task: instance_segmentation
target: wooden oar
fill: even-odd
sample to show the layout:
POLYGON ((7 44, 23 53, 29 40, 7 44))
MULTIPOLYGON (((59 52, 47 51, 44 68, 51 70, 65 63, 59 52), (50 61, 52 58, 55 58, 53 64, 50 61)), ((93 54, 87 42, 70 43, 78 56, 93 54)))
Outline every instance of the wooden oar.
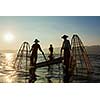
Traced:
MULTIPOLYGON (((43 54, 45 61, 46 59, 47 64, 48 62, 44 53, 43 51, 42 54, 43 54)), ((48 68, 49 66, 48 70, 48 72, 50 67, 48 63, 48 68)))

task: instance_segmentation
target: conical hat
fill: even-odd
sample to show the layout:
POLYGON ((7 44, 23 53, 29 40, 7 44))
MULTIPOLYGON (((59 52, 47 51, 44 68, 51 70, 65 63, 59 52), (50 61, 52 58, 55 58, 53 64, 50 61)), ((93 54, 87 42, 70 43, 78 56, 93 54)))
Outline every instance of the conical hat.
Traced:
POLYGON ((69 37, 66 35, 64 35, 60 38, 64 38, 64 39, 69 37))
POLYGON ((36 38, 34 42, 41 42, 37 39, 36 38))

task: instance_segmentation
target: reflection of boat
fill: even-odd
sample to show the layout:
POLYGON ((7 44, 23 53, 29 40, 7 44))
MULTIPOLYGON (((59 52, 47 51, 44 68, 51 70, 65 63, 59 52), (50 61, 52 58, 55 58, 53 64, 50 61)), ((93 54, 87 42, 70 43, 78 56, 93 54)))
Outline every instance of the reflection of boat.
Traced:
POLYGON ((51 61, 47 61, 41 62, 36 64, 36 66, 40 68, 40 67, 44 67, 50 65, 57 64, 62 62, 62 57, 57 57, 59 58, 56 58, 51 61))

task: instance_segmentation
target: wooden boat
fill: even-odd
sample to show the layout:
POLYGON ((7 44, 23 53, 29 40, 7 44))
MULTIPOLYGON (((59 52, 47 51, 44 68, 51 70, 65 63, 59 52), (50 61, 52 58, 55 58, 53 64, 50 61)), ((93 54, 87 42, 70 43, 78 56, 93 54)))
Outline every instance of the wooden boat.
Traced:
POLYGON ((57 57, 59 58, 56 58, 51 61, 46 61, 38 63, 36 65, 37 68, 40 67, 38 68, 43 67, 55 64, 62 63, 63 58, 61 57, 57 57))

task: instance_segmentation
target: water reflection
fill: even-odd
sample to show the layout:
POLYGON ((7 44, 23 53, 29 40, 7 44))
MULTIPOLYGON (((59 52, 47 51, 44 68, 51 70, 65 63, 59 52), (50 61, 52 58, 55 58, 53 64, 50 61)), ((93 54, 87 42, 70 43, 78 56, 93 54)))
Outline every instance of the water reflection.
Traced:
POLYGON ((12 53, 5 53, 5 61, 6 65, 10 67, 11 69, 12 67, 10 66, 14 66, 13 65, 14 54, 12 53))
MULTIPOLYGON (((27 83, 28 81, 28 77, 26 77, 27 73, 26 75, 25 71, 17 71, 16 73, 16 71, 13 66, 13 65, 15 58, 16 54, 14 53, 0 53, 0 83, 25 83, 27 79, 27 83)), ((100 57, 99 55, 98 59, 96 55, 90 55, 90 58, 92 59, 90 59, 94 67, 94 76, 93 76, 95 80, 95 82, 100 82, 100 57)), ((47 72, 48 68, 47 70, 48 67, 43 67, 45 68, 38 68, 36 71, 36 75, 38 76, 37 79, 36 83, 45 83, 47 82, 46 75, 48 74, 47 72)), ((42 55, 38 56, 38 62, 45 60, 40 56, 42 55)), ((55 70, 54 69, 54 74, 58 74, 56 68, 58 66, 54 66, 55 70)), ((58 82, 58 78, 53 78, 53 80, 52 78, 53 82, 56 82, 54 83, 58 82)), ((82 82, 86 80, 81 80, 82 82)))
POLYGON ((0 69, 0 82, 9 83, 16 82, 16 78, 17 78, 15 69, 13 67, 14 59, 14 55, 16 54, 12 53, 3 53, 1 58, 0 56, 1 63, 0 66, 1 64, 0 69))

